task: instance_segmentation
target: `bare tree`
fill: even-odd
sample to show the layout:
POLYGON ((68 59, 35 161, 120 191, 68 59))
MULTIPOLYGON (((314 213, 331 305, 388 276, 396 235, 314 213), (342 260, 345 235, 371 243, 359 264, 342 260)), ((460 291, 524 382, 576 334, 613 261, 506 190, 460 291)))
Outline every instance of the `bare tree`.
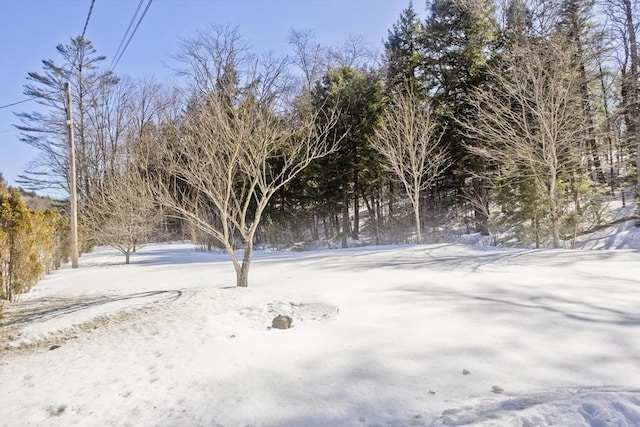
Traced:
POLYGON ((578 171, 580 160, 577 153, 583 133, 581 113, 580 85, 580 74, 572 58, 571 48, 563 43, 550 40, 541 43, 514 46, 503 62, 502 67, 491 70, 491 78, 494 84, 477 90, 470 102, 476 113, 475 118, 464 123, 469 134, 482 141, 485 145, 467 146, 471 152, 485 159, 495 166, 492 170, 499 174, 502 166, 512 169, 516 168, 521 178, 532 179, 546 190, 545 199, 551 221, 554 247, 560 247, 560 229, 561 201, 560 182, 561 178, 568 180, 578 171))
POLYGON ((212 25, 205 30, 196 31, 193 35, 180 41, 179 51, 174 57, 187 67, 176 71, 187 78, 189 86, 198 95, 216 93, 230 98, 234 97, 243 73, 249 65, 249 44, 242 36, 237 27, 212 25))
POLYGON ((174 95, 152 80, 135 81, 124 80, 108 88, 110 92, 99 98, 102 102, 93 105, 97 112, 93 117, 91 128, 96 130, 94 149, 91 153, 92 194, 83 201, 81 213, 90 238, 97 244, 108 245, 118 249, 125 257, 125 263, 129 263, 131 252, 156 237, 162 220, 162 212, 148 183, 148 163, 153 157, 151 151, 160 137, 163 123, 171 120, 172 110, 181 105, 174 95))
POLYGON ((402 184, 413 207, 418 241, 422 241, 422 236, 420 216, 421 209, 420 204, 421 194, 430 189, 435 181, 450 165, 450 159, 445 148, 440 144, 443 133, 438 124, 431 106, 427 101, 420 102, 417 97, 408 90, 394 97, 381 125, 377 129, 372 145, 386 159, 386 166, 402 184))
POLYGON ((343 67, 347 67, 357 69, 363 69, 374 61, 375 54, 365 39, 358 35, 349 34, 346 41, 337 46, 328 48, 327 54, 328 64, 336 68, 343 67))
POLYGON ((327 129, 317 129, 312 118, 281 117, 249 95, 243 98, 237 107, 231 107, 220 97, 212 95, 203 99, 185 121, 180 137, 168 143, 159 162, 165 173, 158 181, 158 195, 162 203, 178 215, 222 244, 231 258, 237 277, 237 286, 248 287, 248 275, 251 262, 255 234, 265 209, 272 196, 290 181, 314 160, 334 150, 336 144, 327 142, 327 129), (238 238, 244 250, 241 260, 235 251, 238 238))
POLYGON ((301 30, 293 29, 287 40, 293 51, 293 57, 292 61, 302 72, 304 76, 304 94, 308 95, 311 91, 316 81, 318 81, 327 68, 327 54, 326 49, 316 42, 314 33, 310 30, 301 30))
POLYGON ((127 166, 119 174, 111 176, 97 188, 93 195, 85 201, 82 210, 85 228, 96 244, 111 246, 121 252, 125 257, 125 263, 129 265, 131 253, 141 246, 154 238, 161 222, 161 215, 153 193, 142 171, 132 164, 127 166))
POLYGON ((173 138, 163 138, 164 146, 156 150, 155 167, 148 173, 156 178, 158 199, 169 210, 220 243, 229 254, 236 272, 238 286, 247 287, 255 236, 264 211, 273 195, 291 181, 314 160, 335 150, 337 142, 329 142, 328 130, 336 120, 332 116, 323 127, 317 126, 314 115, 309 111, 296 115, 290 110, 288 62, 270 55, 258 56, 249 53, 247 44, 235 28, 214 26, 183 41, 178 58, 187 66, 183 73, 189 77, 192 95, 183 121, 173 138), (235 251, 238 240, 244 250, 241 260, 235 251))

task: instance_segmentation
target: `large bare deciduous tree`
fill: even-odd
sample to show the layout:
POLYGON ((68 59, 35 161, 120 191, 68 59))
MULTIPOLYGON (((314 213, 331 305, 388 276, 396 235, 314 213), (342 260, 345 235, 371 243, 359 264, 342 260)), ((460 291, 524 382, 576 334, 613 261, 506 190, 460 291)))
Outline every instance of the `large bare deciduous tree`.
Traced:
POLYGON ((411 202, 413 208, 416 226, 417 241, 422 241, 422 234, 420 213, 421 209, 420 203, 421 195, 433 185, 435 181, 450 165, 450 158, 445 148, 441 145, 442 131, 439 127, 431 106, 428 101, 419 101, 418 97, 409 90, 399 95, 394 96, 381 124, 376 130, 372 145, 386 160, 386 166, 402 184, 411 202))
POLYGON ((164 172, 158 181, 158 192, 161 202, 181 217, 222 244, 232 260, 237 276, 237 286, 248 287, 248 275, 251 262, 254 240, 263 212, 272 196, 290 181, 314 160, 334 151, 335 143, 327 141, 328 129, 318 129, 312 118, 297 119, 276 114, 251 96, 243 98, 237 107, 231 107, 222 98, 212 95, 202 100, 185 122, 182 136, 165 147, 161 164, 164 172), (244 250, 241 260, 236 250, 238 242, 244 250))
POLYGON ((250 54, 237 28, 213 26, 183 41, 178 57, 186 66, 182 73, 188 78, 192 93, 185 117, 175 138, 164 138, 162 148, 155 149, 157 167, 150 170, 150 175, 156 177, 156 191, 160 202, 176 215, 219 242, 229 254, 237 275, 237 286, 246 287, 252 257, 254 238, 264 211, 273 195, 291 181, 314 160, 324 156, 336 149, 337 141, 329 139, 329 130, 335 122, 335 113, 320 128, 312 111, 297 113, 291 109, 291 79, 287 72, 287 61, 268 54, 261 57, 250 54), (244 249, 241 258, 236 251, 238 245, 244 249))
POLYGON ((475 117, 465 122, 466 129, 474 138, 483 141, 483 145, 468 146, 470 151, 495 165, 493 172, 500 171, 503 166, 512 169, 517 169, 520 176, 532 179, 545 189, 547 212, 551 220, 553 247, 560 247, 560 224, 561 208, 560 179, 570 179, 580 166, 579 149, 583 134, 580 98, 580 74, 572 59, 571 46, 552 40, 539 42, 514 46, 501 65, 489 73, 494 84, 477 89, 470 102, 475 111, 475 117))

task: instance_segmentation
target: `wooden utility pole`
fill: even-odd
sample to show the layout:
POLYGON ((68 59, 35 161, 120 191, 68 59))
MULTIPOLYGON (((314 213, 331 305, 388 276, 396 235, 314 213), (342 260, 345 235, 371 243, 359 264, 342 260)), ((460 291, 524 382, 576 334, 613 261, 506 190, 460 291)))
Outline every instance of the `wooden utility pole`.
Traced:
POLYGON ((71 231, 71 260, 72 268, 78 268, 78 249, 77 216, 77 200, 76 177, 75 152, 72 106, 71 92, 69 83, 64 84, 65 91, 67 122, 67 127, 69 142, 69 183, 70 201, 71 207, 70 211, 71 217, 70 221, 71 231))

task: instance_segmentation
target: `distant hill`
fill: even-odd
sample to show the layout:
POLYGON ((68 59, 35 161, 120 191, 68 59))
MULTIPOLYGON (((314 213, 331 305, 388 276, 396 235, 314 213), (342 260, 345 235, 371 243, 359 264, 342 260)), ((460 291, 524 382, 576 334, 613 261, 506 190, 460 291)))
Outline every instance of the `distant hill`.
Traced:
MULTIPOLYGON (((17 187, 23 201, 28 208, 33 211, 44 211, 53 208, 58 201, 48 196, 43 196, 39 195, 34 191, 27 191, 19 187, 17 187)), ((10 187, 0 172, 0 192, 4 189, 10 190, 14 187, 10 187)))
POLYGON ((25 192, 22 188, 18 188, 18 189, 25 204, 30 210, 35 211, 44 211, 48 209, 52 209, 58 201, 48 196, 41 196, 34 192, 25 192))

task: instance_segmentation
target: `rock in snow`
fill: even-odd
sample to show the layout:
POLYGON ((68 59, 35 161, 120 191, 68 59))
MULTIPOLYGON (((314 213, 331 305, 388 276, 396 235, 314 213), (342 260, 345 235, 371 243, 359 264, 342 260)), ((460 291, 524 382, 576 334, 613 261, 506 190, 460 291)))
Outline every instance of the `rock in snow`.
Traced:
POLYGON ((273 319, 272 323, 272 327, 278 329, 287 329, 291 327, 293 320, 290 316, 284 315, 279 315, 273 319))

